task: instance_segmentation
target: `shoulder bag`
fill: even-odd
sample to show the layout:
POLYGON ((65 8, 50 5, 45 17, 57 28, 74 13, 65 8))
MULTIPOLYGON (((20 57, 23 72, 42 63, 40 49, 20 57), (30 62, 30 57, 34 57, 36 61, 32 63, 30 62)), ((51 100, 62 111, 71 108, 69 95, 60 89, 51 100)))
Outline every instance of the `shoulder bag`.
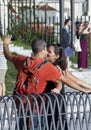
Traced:
POLYGON ((75 39, 74 46, 75 52, 81 52, 82 51, 80 43, 80 39, 75 39))

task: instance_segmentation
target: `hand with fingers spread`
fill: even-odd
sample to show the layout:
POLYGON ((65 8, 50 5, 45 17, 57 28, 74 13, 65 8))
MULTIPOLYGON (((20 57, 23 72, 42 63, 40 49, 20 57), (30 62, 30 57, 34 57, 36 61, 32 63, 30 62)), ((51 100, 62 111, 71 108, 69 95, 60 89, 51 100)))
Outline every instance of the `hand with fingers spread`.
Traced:
POLYGON ((6 36, 6 38, 4 40, 3 48, 4 50, 4 54, 6 58, 7 59, 11 60, 13 56, 9 49, 8 45, 12 42, 11 39, 12 35, 10 35, 6 36))
POLYGON ((4 40, 4 45, 8 45, 12 42, 11 39, 12 35, 8 35, 4 40))

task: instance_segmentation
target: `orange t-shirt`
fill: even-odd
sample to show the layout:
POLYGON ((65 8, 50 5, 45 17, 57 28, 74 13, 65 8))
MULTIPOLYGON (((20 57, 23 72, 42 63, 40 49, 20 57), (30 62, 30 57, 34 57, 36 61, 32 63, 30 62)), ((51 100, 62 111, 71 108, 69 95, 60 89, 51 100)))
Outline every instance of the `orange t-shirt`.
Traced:
MULTIPOLYGON (((47 82, 47 81, 51 81, 55 82, 61 75, 61 74, 56 67, 49 62, 48 62, 39 70, 38 74, 37 78, 38 76, 38 80, 39 82, 36 89, 36 93, 35 90, 35 88, 32 88, 32 92, 29 93, 31 94, 32 93, 39 94, 44 92, 47 82)), ((15 66, 15 67, 18 71, 18 73, 21 69, 24 62, 26 58, 26 56, 14 56, 12 59, 12 61, 15 66)), ((43 60, 42 58, 32 58, 31 61, 31 66, 37 65, 41 63, 43 60)))

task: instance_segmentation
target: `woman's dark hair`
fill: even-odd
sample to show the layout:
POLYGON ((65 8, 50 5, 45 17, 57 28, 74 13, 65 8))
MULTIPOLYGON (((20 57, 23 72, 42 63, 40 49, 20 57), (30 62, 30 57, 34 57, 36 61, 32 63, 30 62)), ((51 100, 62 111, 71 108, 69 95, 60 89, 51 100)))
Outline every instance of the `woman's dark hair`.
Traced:
POLYGON ((81 23, 80 21, 76 21, 75 23, 76 27, 78 27, 82 24, 81 23))
POLYGON ((77 21, 75 22, 76 28, 76 32, 75 33, 78 40, 79 38, 79 27, 81 24, 81 22, 77 21))
POLYGON ((54 53, 57 55, 59 55, 59 58, 55 61, 54 65, 57 65, 63 70, 67 69, 67 60, 65 55, 64 50, 59 44, 53 44, 49 45, 54 47, 54 53))

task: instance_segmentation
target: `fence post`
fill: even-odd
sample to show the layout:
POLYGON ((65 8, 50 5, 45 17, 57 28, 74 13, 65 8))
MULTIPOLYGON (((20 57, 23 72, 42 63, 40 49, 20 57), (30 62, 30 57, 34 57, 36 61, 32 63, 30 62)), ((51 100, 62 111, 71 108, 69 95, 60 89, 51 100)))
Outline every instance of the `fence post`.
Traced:
POLYGON ((75 9, 74 5, 74 1, 72 0, 70 1, 71 5, 71 22, 72 20, 71 29, 71 47, 73 48, 74 35, 74 25, 75 21, 74 18, 75 20, 74 15, 74 7, 75 9))
POLYGON ((62 36, 61 37, 62 32, 62 28, 64 25, 64 0, 59 0, 59 8, 60 14, 59 12, 60 22, 60 42, 61 44, 61 40, 62 36))

